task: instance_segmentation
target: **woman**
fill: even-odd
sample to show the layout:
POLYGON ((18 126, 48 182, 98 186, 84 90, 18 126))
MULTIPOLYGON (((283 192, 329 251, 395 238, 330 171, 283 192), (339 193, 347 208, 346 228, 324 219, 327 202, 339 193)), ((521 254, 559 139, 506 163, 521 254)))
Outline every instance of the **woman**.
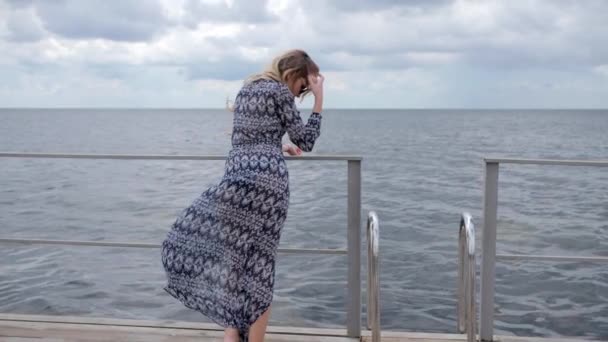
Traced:
POLYGON ((234 101, 234 122, 232 136, 232 147, 225 165, 225 173, 220 183, 208 189, 178 216, 162 246, 162 261, 168 280, 165 290, 188 307, 202 313, 225 328, 224 341, 263 342, 269 316, 274 286, 275 260, 282 229, 288 211, 289 197, 288 173, 282 152, 294 155, 311 151, 320 133, 324 78, 319 73, 319 68, 303 50, 292 50, 276 58, 267 70, 247 80, 234 101), (315 99, 313 112, 304 125, 293 99, 313 92, 315 99), (296 146, 282 146, 282 138, 285 132, 296 146))

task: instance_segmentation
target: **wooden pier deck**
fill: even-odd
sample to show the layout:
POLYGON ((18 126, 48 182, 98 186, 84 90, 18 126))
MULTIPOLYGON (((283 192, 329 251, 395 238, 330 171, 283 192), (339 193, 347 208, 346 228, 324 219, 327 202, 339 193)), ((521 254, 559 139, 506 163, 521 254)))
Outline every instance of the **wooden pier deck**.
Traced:
MULTIPOLYGON (((77 341, 90 342, 208 342, 223 341, 223 332, 217 325, 202 323, 166 321, 149 321, 82 317, 0 314, 0 342, 73 342, 77 341)), ((268 332, 266 342, 371 342, 369 331, 364 331, 361 339, 345 337, 345 329, 323 329, 284 327, 274 327, 270 326, 268 332)), ((452 334, 410 333, 385 331, 382 335, 382 342, 457 342, 467 340, 465 335, 452 334)), ((501 342, 580 342, 584 339, 567 338, 551 339, 505 336, 501 336, 496 338, 501 342)))

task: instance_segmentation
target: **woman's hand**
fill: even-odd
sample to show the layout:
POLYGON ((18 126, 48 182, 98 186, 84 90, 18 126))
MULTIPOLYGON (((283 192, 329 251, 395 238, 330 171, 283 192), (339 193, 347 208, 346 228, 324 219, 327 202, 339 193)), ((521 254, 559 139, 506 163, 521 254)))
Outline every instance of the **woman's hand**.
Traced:
POLYGON ((290 144, 284 144, 282 147, 282 151, 292 156, 298 156, 302 154, 302 150, 298 147, 294 145, 290 144))
POLYGON ((320 74, 314 75, 310 74, 312 75, 308 75, 308 86, 311 91, 315 97, 316 98, 322 97, 323 95, 323 89, 324 77, 320 74))
POLYGON ((320 74, 316 75, 308 75, 308 86, 315 98, 315 102, 313 108, 313 112, 321 113, 323 109, 323 89, 324 77, 320 74))

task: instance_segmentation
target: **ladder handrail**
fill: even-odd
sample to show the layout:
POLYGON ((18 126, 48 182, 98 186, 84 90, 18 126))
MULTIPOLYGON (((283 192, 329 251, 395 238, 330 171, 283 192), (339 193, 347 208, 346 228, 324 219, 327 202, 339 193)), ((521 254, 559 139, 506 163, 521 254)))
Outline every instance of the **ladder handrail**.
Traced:
POLYGON ((380 292, 379 265, 379 221, 377 215, 373 210, 368 215, 367 225, 368 265, 367 288, 367 327, 372 331, 372 342, 380 342, 381 329, 380 324, 380 300, 379 302, 380 292))
POLYGON ((475 230, 472 217, 468 212, 463 212, 461 216, 459 231, 459 275, 458 286, 459 290, 458 301, 458 331, 461 333, 467 333, 467 341, 472 342, 476 341, 476 288, 475 290, 476 270, 475 237, 475 230))

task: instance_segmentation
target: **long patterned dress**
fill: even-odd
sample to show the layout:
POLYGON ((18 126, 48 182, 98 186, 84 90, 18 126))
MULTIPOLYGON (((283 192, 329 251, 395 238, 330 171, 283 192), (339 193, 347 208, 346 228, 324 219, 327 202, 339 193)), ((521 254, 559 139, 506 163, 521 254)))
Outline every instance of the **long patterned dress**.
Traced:
POLYGON ((284 83, 270 80, 259 80, 244 85, 235 99, 232 144, 225 166, 225 174, 220 182, 206 190, 178 216, 162 245, 162 261, 168 280, 165 290, 189 308, 199 311, 221 326, 238 328, 242 341, 247 341, 249 328, 269 307, 273 297, 276 253, 289 204, 288 172, 282 151, 282 138, 287 131, 291 141, 304 151, 311 151, 316 140, 320 136, 321 115, 313 112, 305 125, 296 107, 293 95, 284 83))

